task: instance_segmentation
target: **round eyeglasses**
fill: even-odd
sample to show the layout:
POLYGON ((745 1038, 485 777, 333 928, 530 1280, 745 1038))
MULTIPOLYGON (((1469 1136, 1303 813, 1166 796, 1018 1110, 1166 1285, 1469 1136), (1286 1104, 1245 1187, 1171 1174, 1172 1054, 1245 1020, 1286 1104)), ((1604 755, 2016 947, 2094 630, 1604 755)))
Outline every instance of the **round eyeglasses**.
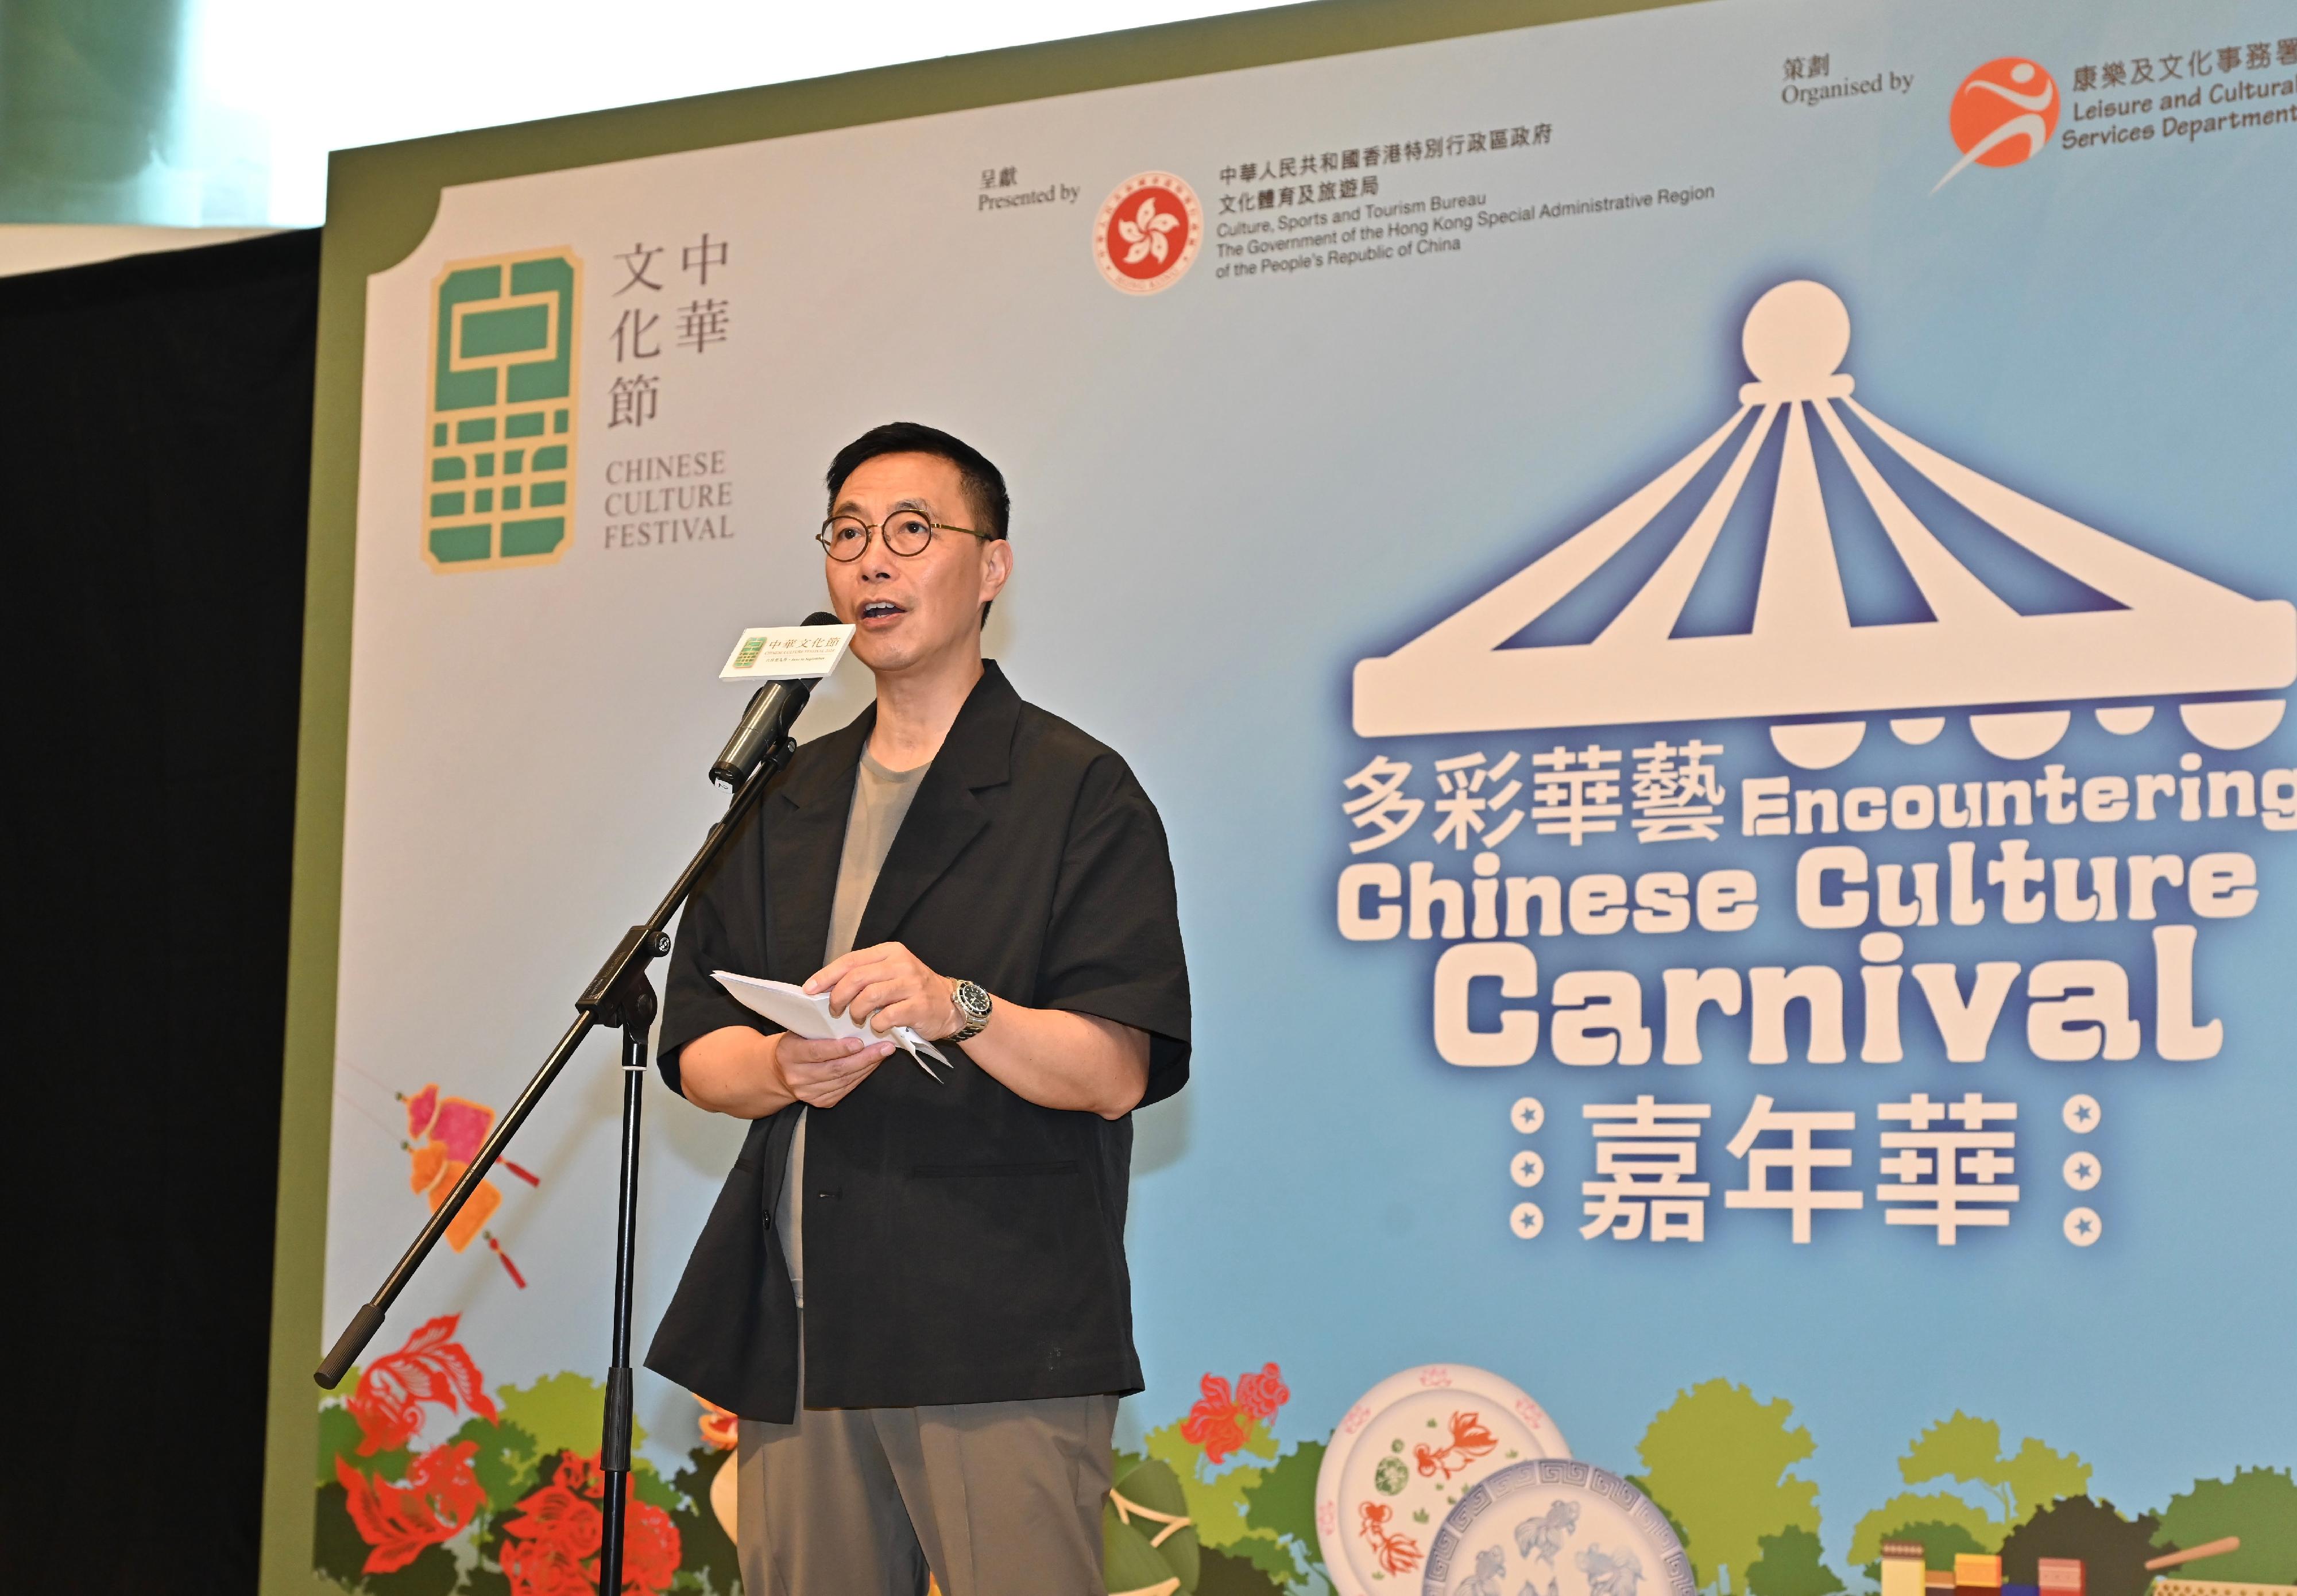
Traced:
POLYGON ((875 526, 854 515, 834 515, 826 520, 815 537, 831 560, 848 563, 862 556, 873 535, 882 534, 886 548, 896 556, 913 557, 924 553, 938 530, 963 533, 985 541, 995 540, 994 535, 932 520, 926 513, 914 510, 898 510, 875 526))

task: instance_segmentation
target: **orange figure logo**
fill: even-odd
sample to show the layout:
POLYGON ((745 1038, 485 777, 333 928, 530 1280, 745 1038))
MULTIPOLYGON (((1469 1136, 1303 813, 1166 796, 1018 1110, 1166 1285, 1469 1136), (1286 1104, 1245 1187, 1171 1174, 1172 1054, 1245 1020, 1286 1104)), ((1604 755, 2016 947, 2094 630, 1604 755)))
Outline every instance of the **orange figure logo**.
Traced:
POLYGON ((1969 74, 1956 90, 1949 107, 1949 131, 1963 157, 1933 185, 1933 193, 1973 163, 1999 168, 2020 164, 2039 152, 2050 140, 2059 119, 2062 101, 2050 72, 2030 59, 2011 56, 1989 61, 1969 74))

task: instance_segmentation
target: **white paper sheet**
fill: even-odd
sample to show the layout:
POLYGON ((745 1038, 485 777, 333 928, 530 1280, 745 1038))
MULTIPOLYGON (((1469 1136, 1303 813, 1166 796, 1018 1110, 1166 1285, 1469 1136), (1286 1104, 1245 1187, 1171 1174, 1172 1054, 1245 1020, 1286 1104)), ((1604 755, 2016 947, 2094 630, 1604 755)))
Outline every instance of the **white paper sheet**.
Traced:
POLYGON ((743 1005, 796 1035, 813 1040, 857 1039, 869 1043, 891 1039, 904 1049, 936 1082, 943 1079, 926 1060, 927 1057, 947 1067, 951 1061, 936 1047, 907 1026, 894 1026, 888 1035, 877 1035, 847 1016, 830 1012, 827 995, 811 995, 796 985, 741 975, 721 970, 713 972, 713 977, 743 1005))

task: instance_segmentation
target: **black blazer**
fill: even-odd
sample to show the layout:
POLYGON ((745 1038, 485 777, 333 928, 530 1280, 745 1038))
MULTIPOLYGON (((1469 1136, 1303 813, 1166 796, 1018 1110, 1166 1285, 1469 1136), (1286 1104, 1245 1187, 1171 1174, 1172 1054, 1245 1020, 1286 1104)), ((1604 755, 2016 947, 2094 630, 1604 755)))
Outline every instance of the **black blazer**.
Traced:
MULTIPOLYGON (((836 1107, 810 1115, 803 1205, 805 1406, 914 1406, 1140 1390, 1124 1246, 1132 1123, 1029 1104, 943 1043, 955 1065, 938 1084, 898 1050, 836 1107)), ((1190 1046, 1187 983, 1167 843, 1157 811, 1121 757, 1067 723, 1023 701, 990 662, 920 786, 861 915, 855 946, 899 940, 931 967, 1023 1006, 1089 1012, 1151 1033, 1148 1102, 1171 1095, 1186 1082, 1190 1046)), ((687 904, 670 964, 659 1057, 674 1090, 680 1049, 724 1025, 773 1026, 726 995, 713 969, 801 983, 820 967, 860 753, 874 726, 875 710, 800 749, 687 904)), ((753 1123, 647 1353, 647 1367, 743 1416, 788 1423, 796 1407, 799 1317, 771 1213, 796 1115, 792 1108, 753 1123)))

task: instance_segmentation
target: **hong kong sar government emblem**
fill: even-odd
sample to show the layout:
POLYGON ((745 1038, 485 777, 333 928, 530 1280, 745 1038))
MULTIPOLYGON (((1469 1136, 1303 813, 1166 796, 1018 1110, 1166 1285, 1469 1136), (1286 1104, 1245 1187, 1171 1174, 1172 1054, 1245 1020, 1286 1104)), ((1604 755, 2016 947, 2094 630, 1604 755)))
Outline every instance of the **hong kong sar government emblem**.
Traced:
POLYGON ((1137 174, 1115 187, 1100 210, 1093 239, 1095 258, 1105 278, 1117 290, 1138 296, 1157 293, 1176 283, 1189 269, 1199 250, 1204 234, 1203 213, 1198 197, 1186 181, 1170 173, 1152 171, 1137 174))

